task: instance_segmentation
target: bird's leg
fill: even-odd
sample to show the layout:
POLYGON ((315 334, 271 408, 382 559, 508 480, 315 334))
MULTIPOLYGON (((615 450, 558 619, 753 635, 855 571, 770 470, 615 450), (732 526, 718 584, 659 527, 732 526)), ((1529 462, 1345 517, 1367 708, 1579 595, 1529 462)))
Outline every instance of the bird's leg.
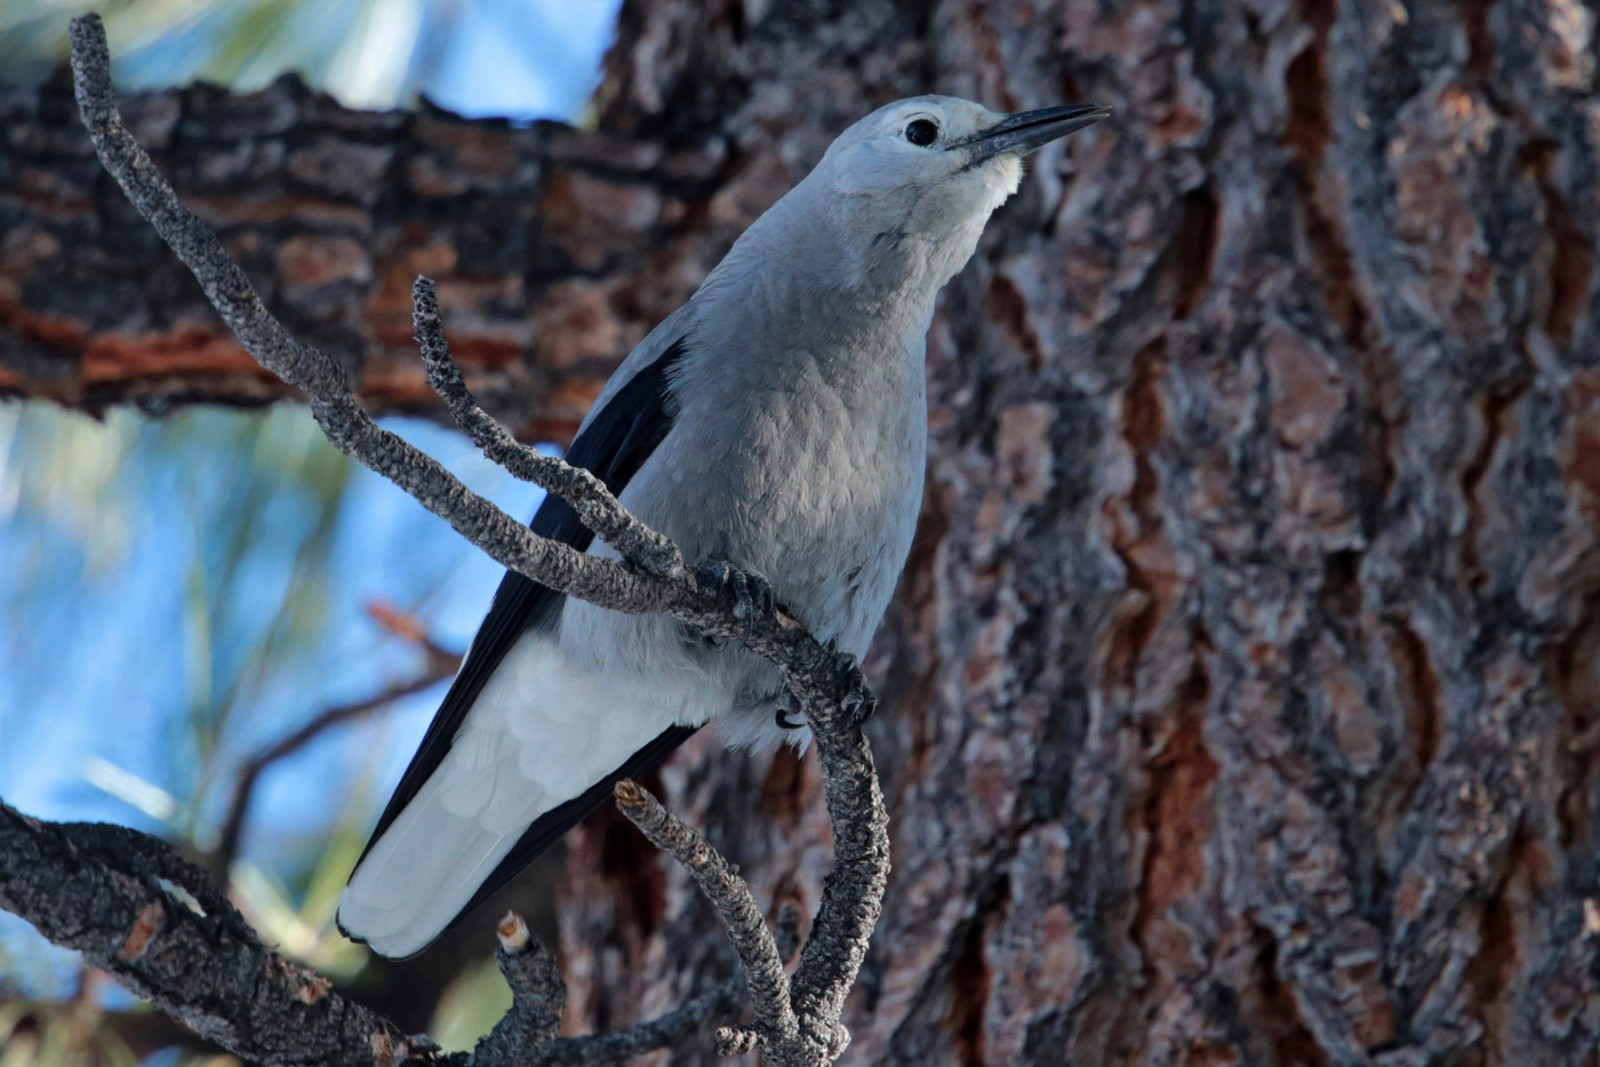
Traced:
POLYGON ((835 657, 835 668, 845 692, 840 707, 852 723, 858 726, 865 723, 877 709, 877 697, 868 684, 857 657, 840 650, 835 641, 829 640, 828 647, 835 657))
MULTIPOLYGON (((745 623, 745 642, 747 642, 757 623, 773 617, 778 608, 770 582, 761 575, 735 567, 726 558, 713 558, 699 570, 699 581, 716 586, 724 597, 731 596, 734 616, 745 623)), ((720 641, 710 641, 707 645, 719 651, 725 644, 720 641)))

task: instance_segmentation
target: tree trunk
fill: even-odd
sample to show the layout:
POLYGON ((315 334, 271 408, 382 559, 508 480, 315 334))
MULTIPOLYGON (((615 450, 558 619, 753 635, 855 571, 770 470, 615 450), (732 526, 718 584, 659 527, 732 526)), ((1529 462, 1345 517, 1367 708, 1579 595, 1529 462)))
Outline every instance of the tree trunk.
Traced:
MULTIPOLYGON (((308 143, 391 154, 340 215, 334 193, 284 184, 209 209, 265 278, 294 276, 293 242, 346 236, 356 273, 271 290, 318 338, 348 331, 375 400, 422 395, 405 337, 402 281, 421 268, 458 280, 453 333, 510 338, 478 363, 531 432, 571 425, 608 361, 685 295, 735 233, 807 169, 834 133, 875 103, 934 89, 1009 109, 1075 100, 1113 104, 1114 118, 1043 154, 942 302, 929 344, 933 458, 915 555, 870 663, 886 699, 872 732, 894 819, 895 879, 849 1017, 852 1064, 1585 1064, 1600 1041, 1600 777, 1589 764, 1600 739, 1600 314, 1595 310, 1600 151, 1595 8, 1564 0, 955 3, 634 1, 626 6, 602 99, 602 134, 496 130, 433 116, 360 118, 314 103, 324 125, 245 137, 225 123, 185 141, 192 106, 247 107, 197 90, 183 96, 168 153, 193 195, 279 138, 284 173, 308 143), (257 196, 281 209, 252 222, 257 196)), ((85 383, 96 344, 129 349, 107 331, 213 331, 193 297, 88 169, 40 150, 11 169, 0 210, 63 219, 54 247, 11 226, 0 252, 0 302, 13 387, 82 402, 143 396, 144 384, 98 394, 85 383), (115 272, 127 277, 79 304, 30 298, 28 285, 67 295, 115 272), (57 196, 28 186, 81 171, 87 176, 57 196)), ((684 876, 609 814, 572 836, 561 921, 573 1027, 604 1026, 655 1011, 726 972, 726 949, 684 876)), ((789 755, 737 757, 702 737, 662 772, 669 800, 739 863, 762 895, 815 903, 830 857, 814 764, 789 755)), ((219 397, 177 365, 154 371, 162 395, 219 397)))

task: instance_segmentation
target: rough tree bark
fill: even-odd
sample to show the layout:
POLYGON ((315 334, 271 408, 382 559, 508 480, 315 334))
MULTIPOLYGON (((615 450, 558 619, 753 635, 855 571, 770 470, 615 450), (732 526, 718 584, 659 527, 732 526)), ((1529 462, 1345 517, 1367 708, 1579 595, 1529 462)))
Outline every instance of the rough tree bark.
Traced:
MULTIPOLYGON (((613 359, 687 292, 732 236, 811 163, 833 133, 871 104, 926 89, 978 97, 999 108, 1088 99, 1116 106, 1116 117, 1044 156, 942 304, 929 347, 934 451, 918 549, 872 663, 886 702, 872 728, 893 816, 896 877, 847 1020, 855 1064, 1582 1064, 1600 1040, 1600 776, 1590 766, 1600 739, 1600 312, 1596 311, 1600 130, 1595 7, 1570 0, 889 3, 636 1, 626 4, 595 134, 505 130, 432 116, 351 116, 283 85, 251 100, 196 90, 147 103, 185 195, 196 194, 292 321, 363 368, 368 396, 403 407, 426 386, 402 373, 404 280, 422 268, 445 276, 446 313, 461 352, 528 433, 560 433, 613 359)), ((8 96, 0 268, 6 388, 90 405, 139 398, 260 399, 259 382, 222 369, 212 321, 103 186, 54 96, 8 96)), ((571 1021, 594 1027, 649 1013, 720 973, 720 939, 685 879, 619 826, 599 819, 573 838, 562 918, 571 1021)), ((811 908, 828 852, 814 766, 786 756, 739 759, 698 743, 667 768, 667 799, 737 860, 763 897, 790 891, 811 908)))

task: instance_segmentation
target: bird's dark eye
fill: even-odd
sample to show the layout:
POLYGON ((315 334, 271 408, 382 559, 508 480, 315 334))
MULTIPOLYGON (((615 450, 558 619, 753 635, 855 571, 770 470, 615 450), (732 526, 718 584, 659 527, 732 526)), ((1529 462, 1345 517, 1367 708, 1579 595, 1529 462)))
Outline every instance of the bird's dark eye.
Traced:
POLYGON ((929 146, 937 140, 939 133, 938 124, 928 119, 917 119, 908 124, 904 132, 906 139, 913 144, 922 147, 929 146))

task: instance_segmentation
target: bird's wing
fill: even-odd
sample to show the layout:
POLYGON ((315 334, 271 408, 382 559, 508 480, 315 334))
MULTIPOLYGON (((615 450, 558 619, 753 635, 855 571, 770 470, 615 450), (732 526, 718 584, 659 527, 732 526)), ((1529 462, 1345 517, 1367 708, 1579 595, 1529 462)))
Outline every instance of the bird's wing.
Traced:
MULTIPOLYGON (((555 625, 566 597, 515 572, 507 572, 461 668, 372 834, 363 858, 415 796, 449 752, 475 701, 510 649, 528 629, 555 625)), ((617 496, 670 430, 674 413, 668 386, 668 374, 686 352, 686 339, 680 335, 648 362, 630 356, 635 371, 620 384, 616 383, 630 368, 626 362, 589 415, 566 456, 568 462, 592 471, 617 496)), ((652 766, 695 731, 689 727, 671 727, 647 745, 634 760, 630 760, 615 776, 539 818, 473 900, 478 902, 601 801, 614 781, 652 766)), ((534 532, 585 551, 594 538, 567 503, 551 495, 544 500, 530 525, 534 532)))

